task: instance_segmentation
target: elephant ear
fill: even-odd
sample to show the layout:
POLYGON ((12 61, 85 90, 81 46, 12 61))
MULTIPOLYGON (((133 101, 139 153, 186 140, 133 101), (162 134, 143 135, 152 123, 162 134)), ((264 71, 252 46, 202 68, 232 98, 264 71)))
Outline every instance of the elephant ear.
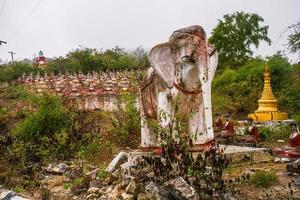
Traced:
POLYGON ((175 64, 173 60, 170 45, 169 43, 163 43, 152 48, 149 54, 149 59, 154 70, 158 75, 166 83, 168 87, 172 86, 175 79, 175 72, 174 68, 175 64))
POLYGON ((214 46, 208 43, 208 47, 209 61, 209 65, 208 80, 212 81, 214 77, 215 73, 218 63, 218 54, 214 46))

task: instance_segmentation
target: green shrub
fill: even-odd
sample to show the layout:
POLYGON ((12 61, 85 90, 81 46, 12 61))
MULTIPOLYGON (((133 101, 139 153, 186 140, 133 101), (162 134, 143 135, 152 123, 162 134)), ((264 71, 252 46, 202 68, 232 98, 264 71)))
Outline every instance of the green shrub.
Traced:
POLYGON ((101 167, 103 168, 100 167, 100 169, 98 173, 97 172, 97 177, 102 180, 105 180, 108 176, 108 172, 104 169, 106 168, 101 167))
POLYGON ((72 184, 70 183, 64 183, 63 186, 65 190, 69 190, 67 189, 71 188, 72 184))
POLYGON ((296 114, 291 117, 291 118, 295 120, 299 127, 300 125, 300 114, 296 114))
POLYGON ((259 129, 259 134, 261 135, 259 135, 263 142, 264 141, 269 137, 270 137, 270 132, 269 128, 262 127, 264 128, 259 129))
POLYGON ((16 186, 16 188, 15 186, 13 190, 17 193, 21 193, 25 191, 23 187, 21 186, 16 186))
POLYGON ((291 128, 289 125, 281 124, 273 127, 260 127, 259 129, 260 137, 264 140, 270 141, 275 140, 287 140, 289 137, 291 133, 291 128))
POLYGON ((63 128, 64 129, 69 127, 70 119, 67 111, 62 104, 58 96, 52 96, 48 94, 44 94, 39 100, 38 105, 38 110, 32 114, 16 125, 12 131, 13 135, 20 138, 27 140, 37 139, 41 136, 53 136, 57 133, 61 132, 63 128))
POLYGON ((69 156, 69 145, 68 147, 70 130, 70 116, 68 112, 63 106, 59 97, 57 96, 52 96, 48 94, 44 94, 43 96, 37 97, 37 109, 35 112, 31 113, 22 120, 15 124, 11 132, 13 139, 13 144, 9 148, 8 155, 11 161, 21 164, 25 167, 29 165, 32 162, 46 161, 53 158, 65 157, 69 156))
POLYGON ((278 178, 278 177, 275 172, 257 171, 255 174, 250 177, 250 184, 255 185, 257 187, 268 187, 272 185, 276 182, 277 182, 278 178))
POLYGON ((129 93, 123 93, 117 100, 115 105, 118 106, 116 110, 112 112, 106 113, 106 115, 110 120, 111 124, 110 131, 114 136, 116 143, 123 147, 137 147, 139 143, 140 131, 141 126, 140 123, 140 114, 138 109, 135 105, 136 101, 136 95, 129 93))

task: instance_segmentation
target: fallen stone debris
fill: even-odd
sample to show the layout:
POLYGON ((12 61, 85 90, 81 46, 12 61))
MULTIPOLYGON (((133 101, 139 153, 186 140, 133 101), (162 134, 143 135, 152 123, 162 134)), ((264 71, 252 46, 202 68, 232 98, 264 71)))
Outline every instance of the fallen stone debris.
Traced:
POLYGON ((20 196, 15 192, 10 190, 0 189, 0 199, 3 200, 30 200, 27 198, 23 198, 25 197, 20 196))

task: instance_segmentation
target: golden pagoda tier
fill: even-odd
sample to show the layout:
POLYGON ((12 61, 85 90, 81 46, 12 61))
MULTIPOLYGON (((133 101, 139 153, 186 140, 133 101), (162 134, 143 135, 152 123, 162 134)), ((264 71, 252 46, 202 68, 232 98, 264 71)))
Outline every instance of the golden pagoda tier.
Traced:
POLYGON ((268 64, 266 64, 266 66, 264 76, 264 85, 263 92, 261 97, 258 101, 259 106, 257 110, 253 113, 252 114, 248 114, 248 118, 252 118, 255 121, 279 121, 288 119, 288 115, 287 113, 278 111, 277 105, 277 101, 273 94, 271 85, 271 81, 270 70, 268 64))

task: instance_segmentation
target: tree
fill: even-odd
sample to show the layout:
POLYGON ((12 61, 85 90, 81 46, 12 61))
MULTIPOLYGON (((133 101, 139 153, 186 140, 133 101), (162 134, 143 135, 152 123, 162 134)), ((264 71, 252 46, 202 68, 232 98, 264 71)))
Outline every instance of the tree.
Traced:
POLYGON ((291 53, 297 53, 299 54, 298 56, 300 57, 300 19, 297 23, 290 26, 289 27, 290 30, 292 30, 292 33, 288 35, 288 47, 291 53))
POLYGON ((146 69, 150 66, 150 62, 148 58, 148 54, 146 50, 141 46, 140 46, 133 51, 134 56, 136 57, 137 63, 138 68, 142 69, 146 69))
POLYGON ((209 39, 210 43, 214 44, 219 53, 219 63, 220 68, 224 68, 226 66, 235 67, 244 63, 253 55, 253 51, 250 49, 253 45, 257 48, 259 45, 260 41, 264 41, 271 45, 271 41, 268 35, 268 26, 260 25, 264 20, 261 16, 252 13, 236 12, 230 15, 227 14, 222 17, 225 19, 219 21, 218 25, 212 30, 212 35, 209 39))

